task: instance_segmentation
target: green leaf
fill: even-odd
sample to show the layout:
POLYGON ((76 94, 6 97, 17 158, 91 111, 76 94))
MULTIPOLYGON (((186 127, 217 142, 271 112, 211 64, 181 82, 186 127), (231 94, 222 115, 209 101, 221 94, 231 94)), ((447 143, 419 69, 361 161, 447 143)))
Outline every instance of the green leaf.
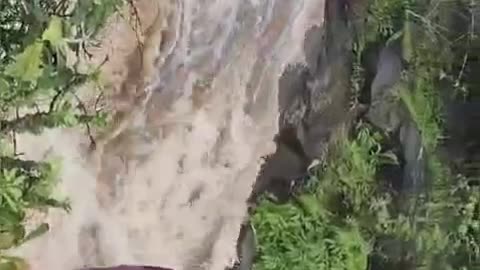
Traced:
POLYGON ((16 201, 7 193, 6 193, 2 196, 9 208, 14 212, 18 212, 18 209, 16 201))
POLYGON ((19 270, 19 267, 18 269, 14 262, 10 261, 8 261, 0 263, 0 270, 19 270))
POLYGON ((63 37, 62 20, 61 18, 54 16, 53 16, 50 21, 47 29, 46 29, 42 35, 42 40, 47 41, 48 41, 55 47, 59 47, 63 42, 63 37))
POLYGON ((404 25, 403 33, 403 37, 402 41, 403 55, 404 60, 410 63, 414 55, 414 51, 412 37, 412 24, 408 17, 409 17, 407 12, 406 17, 406 19, 404 25))
POLYGON ((370 247, 367 241, 363 238, 361 234, 358 230, 358 228, 353 228, 349 230, 338 230, 337 233, 338 244, 346 251, 345 255, 345 259, 346 269, 356 269, 360 270, 367 269, 368 254, 370 253, 370 247))
POLYGON ((298 200, 301 206, 308 214, 313 216, 316 217, 322 217, 326 215, 325 210, 321 206, 319 201, 315 195, 307 194, 306 194, 299 197, 298 200))
POLYGON ((17 78, 21 80, 26 81, 35 82, 42 74, 42 63, 43 43, 39 42, 35 42, 27 47, 23 52, 16 56, 14 62, 7 66, 6 70, 6 74, 17 78))
POLYGON ((28 270, 29 268, 28 263, 23 259, 18 257, 8 256, 0 256, 0 270, 28 270))
POLYGON ((13 233, 9 232, 1 232, 0 235, 0 250, 6 249, 10 248, 14 246, 17 238, 16 237, 13 233))
POLYGON ((0 228, 11 227, 16 224, 20 223, 22 219, 22 217, 20 214, 12 212, 7 209, 3 207, 1 208, 0 209, 0 228))
POLYGON ((0 78, 0 93, 4 92, 8 92, 9 90, 9 83, 4 79, 0 78))
POLYGON ((18 224, 17 227, 16 225, 12 231, 12 232, 15 237, 15 244, 17 244, 23 240, 21 239, 24 239, 26 233, 25 229, 23 225, 18 224))

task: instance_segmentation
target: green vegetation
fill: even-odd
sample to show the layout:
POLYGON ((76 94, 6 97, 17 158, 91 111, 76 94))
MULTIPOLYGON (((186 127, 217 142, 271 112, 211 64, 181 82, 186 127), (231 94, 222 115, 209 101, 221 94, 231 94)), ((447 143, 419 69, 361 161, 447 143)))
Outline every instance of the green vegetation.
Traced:
POLYGON ((75 93, 79 86, 89 82, 98 85, 98 67, 82 67, 82 60, 90 56, 86 48, 96 44, 95 37, 102 28, 107 18, 123 4, 123 0, 83 0, 79 1, 65 0, 37 0, 31 1, 1 0, 0 5, 0 231, 0 269, 26 269, 25 262, 21 259, 7 256, 3 251, 48 231, 48 224, 42 224, 31 232, 27 232, 24 226, 27 210, 57 207, 70 210, 68 201, 55 199, 52 194, 57 179, 58 161, 37 161, 24 160, 16 150, 16 132, 40 133, 44 128, 61 127, 71 127, 81 124, 94 125, 102 122, 103 114, 96 112, 89 114, 75 93))
POLYGON ((265 199, 253 217, 253 221, 259 245, 260 258, 256 269, 330 269, 361 270, 367 268, 367 256, 372 248, 372 242, 360 232, 360 227, 353 216, 366 209, 363 206, 375 197, 375 183, 373 182, 377 164, 380 162, 378 152, 379 144, 367 129, 363 128, 355 140, 345 140, 338 143, 338 149, 334 164, 327 167, 323 179, 313 179, 306 193, 298 197, 295 202, 279 206, 265 199))
MULTIPOLYGON (((456 44, 476 37, 471 32, 460 37, 446 26, 453 7, 440 1, 369 0, 366 15, 366 23, 362 25, 354 47, 354 59, 351 82, 353 95, 358 95, 365 81, 361 58, 364 51, 371 43, 401 42, 406 65, 398 93, 398 103, 404 108, 408 118, 415 123, 422 140, 421 156, 426 159, 424 171, 426 183, 423 189, 414 194, 405 194, 389 186, 379 172, 387 165, 402 168, 399 160, 394 153, 383 150, 392 135, 375 132, 373 128, 361 123, 354 128, 352 136, 343 136, 332 145, 329 158, 310 178, 307 186, 282 206, 263 198, 252 218, 256 233, 259 254, 254 270, 288 269, 480 269, 480 186, 470 184, 469 179, 461 175, 456 175, 438 155, 438 149, 442 144, 444 137, 443 109, 440 87, 466 92, 466 88, 459 85, 461 75, 454 67, 462 66, 453 56, 453 48, 456 44), (378 268, 371 268, 370 261, 377 261, 378 268)), ((456 3, 471 11, 476 3, 472 1, 460 1, 456 3)))
POLYGON ((417 77, 415 81, 415 89, 411 90, 407 89, 402 89, 399 94, 406 107, 419 129, 421 134, 423 143, 428 151, 434 151, 442 137, 442 112, 441 103, 437 93, 433 90, 434 85, 431 80, 428 78, 417 77))
POLYGON ((344 269, 361 270, 366 269, 367 263, 366 259, 370 249, 369 243, 365 241, 357 228, 353 226, 342 228, 330 223, 329 219, 323 219, 320 215, 316 216, 295 204, 277 205, 266 200, 254 217, 258 241, 263 244, 258 248, 262 255, 255 269, 326 269, 344 269))

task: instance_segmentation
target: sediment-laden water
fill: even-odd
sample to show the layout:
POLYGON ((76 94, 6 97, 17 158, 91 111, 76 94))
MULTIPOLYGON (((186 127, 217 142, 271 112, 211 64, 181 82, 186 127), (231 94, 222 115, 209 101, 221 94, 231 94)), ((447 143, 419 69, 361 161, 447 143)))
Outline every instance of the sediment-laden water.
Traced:
POLYGON ((138 12, 145 24, 150 24, 151 29, 162 27, 162 41, 159 51, 148 59, 137 53, 135 35, 125 22, 113 20, 103 43, 110 58, 103 71, 111 81, 112 92, 118 91, 110 100, 113 108, 128 93, 124 91, 146 72, 145 60, 153 61, 155 71, 148 89, 148 98, 139 105, 127 107, 134 116, 125 129, 109 140, 97 162, 93 162, 87 150, 89 141, 82 130, 50 130, 40 136, 22 135, 19 139, 19 151, 34 159, 58 157, 63 158, 59 193, 69 197, 72 203, 72 212, 50 211, 44 218, 52 225, 49 233, 28 243, 16 252, 29 260, 33 270, 59 270, 74 269, 85 266, 104 266, 120 264, 160 265, 177 269, 223 269, 235 259, 235 246, 241 225, 246 215, 246 201, 250 194, 259 169, 262 157, 275 151, 273 137, 277 133, 279 112, 278 99, 279 78, 289 64, 308 63, 304 53, 306 32, 313 27, 321 28, 323 24, 324 0, 208 0, 180 0, 167 2, 138 0, 138 12), (166 16, 161 25, 155 16, 166 16), (154 12, 168 7, 168 11, 154 12))

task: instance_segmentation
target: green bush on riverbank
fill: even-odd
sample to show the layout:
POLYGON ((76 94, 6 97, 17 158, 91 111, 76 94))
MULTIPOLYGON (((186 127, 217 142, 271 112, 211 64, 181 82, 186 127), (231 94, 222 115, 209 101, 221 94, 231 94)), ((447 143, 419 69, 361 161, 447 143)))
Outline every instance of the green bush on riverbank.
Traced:
MULTIPOLYGON (((444 136, 443 106, 439 88, 446 85, 454 91, 459 88, 459 73, 454 67, 463 65, 451 56, 454 42, 465 42, 465 36, 459 37, 442 22, 446 19, 438 14, 448 14, 450 6, 444 6, 439 1, 369 0, 367 21, 354 46, 353 91, 360 91, 364 82, 361 57, 364 50, 372 42, 388 43, 397 41, 402 43, 404 60, 407 68, 403 71, 397 102, 402 105, 409 119, 416 125, 422 141, 419 160, 425 158, 425 190, 419 190, 412 194, 398 194, 402 192, 385 187, 385 180, 378 175, 385 164, 399 166, 400 157, 382 150, 383 144, 392 135, 375 133, 372 128, 365 125, 353 130, 353 136, 345 136, 332 146, 332 152, 323 167, 310 177, 309 186, 283 206, 264 200, 259 205, 252 219, 256 232, 258 247, 257 261, 254 269, 261 270, 288 269, 371 269, 374 260, 379 269, 478 269, 480 264, 480 186, 472 185, 463 175, 455 175, 438 153, 444 136), (350 232, 349 245, 339 240, 337 233, 350 232), (330 250, 338 251, 333 256, 330 250)), ((460 5, 473 10, 475 1, 463 1, 460 5)), ((479 38, 469 34, 469 38, 479 38)))
POLYGON ((364 207, 375 199, 375 185, 373 181, 377 166, 380 161, 378 153, 379 144, 366 128, 362 128, 355 140, 338 141, 335 163, 328 166, 322 179, 311 179, 309 191, 297 198, 294 202, 280 205, 264 200, 260 205, 253 217, 253 223, 256 230, 261 256, 256 269, 262 270, 273 269, 328 269, 361 270, 367 268, 367 257, 372 248, 372 240, 361 233, 363 229, 354 217, 366 208, 364 207))

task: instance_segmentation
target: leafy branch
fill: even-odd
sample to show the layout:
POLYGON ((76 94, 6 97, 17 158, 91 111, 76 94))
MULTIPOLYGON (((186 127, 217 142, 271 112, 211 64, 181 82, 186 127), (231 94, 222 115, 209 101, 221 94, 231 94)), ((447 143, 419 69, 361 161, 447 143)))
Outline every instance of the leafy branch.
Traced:
POLYGON ((82 59, 92 57, 86 48, 97 45, 97 36, 111 15, 124 5, 124 0, 83 0, 79 1, 67 0, 40 0, 30 1, 4 0, 0 3, 0 77, 0 139, 0 148, 4 148, 7 144, 5 138, 13 137, 13 151, 1 151, 0 156, 0 269, 19 270, 26 269, 27 264, 23 259, 5 255, 2 251, 20 244, 49 230, 48 224, 41 224, 33 231, 27 233, 24 224, 28 209, 44 209, 50 207, 62 208, 69 211, 70 207, 68 201, 58 200, 51 196, 58 177, 58 167, 56 163, 21 159, 16 152, 16 132, 24 132, 41 133, 44 128, 67 127, 85 124, 89 133, 92 125, 102 124, 105 119, 105 113, 96 111, 89 113, 86 107, 76 93, 80 86, 90 82, 97 83, 100 66, 83 72, 79 67, 82 59))

